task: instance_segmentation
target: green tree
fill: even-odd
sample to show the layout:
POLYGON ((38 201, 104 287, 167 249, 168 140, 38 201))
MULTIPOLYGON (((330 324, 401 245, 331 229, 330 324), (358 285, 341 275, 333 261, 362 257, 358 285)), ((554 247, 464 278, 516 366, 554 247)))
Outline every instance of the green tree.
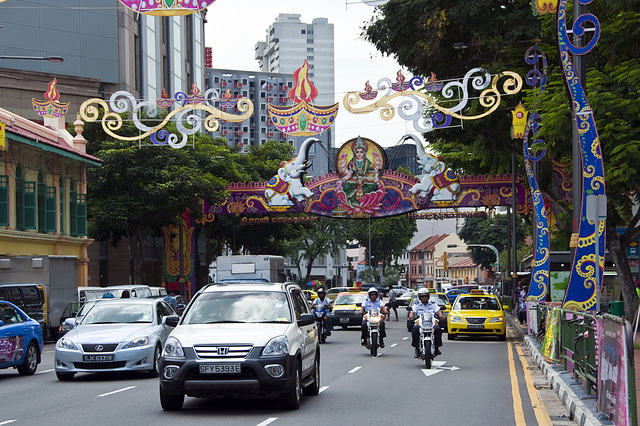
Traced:
POLYGON ((414 219, 410 219, 406 215, 378 218, 371 220, 356 220, 353 225, 351 239, 357 240, 361 246, 366 248, 366 259, 373 259, 374 276, 378 277, 377 269, 380 265, 382 269, 382 275, 386 277, 386 268, 396 263, 398 258, 404 253, 417 229, 416 223, 414 219), (368 251, 371 246, 371 252, 368 251))
MULTIPOLYGON (((557 197, 557 184, 552 177, 551 162, 571 163, 571 111, 558 60, 555 56, 555 15, 532 16, 529 0, 508 1, 391 0, 363 29, 364 36, 382 52, 395 57, 399 63, 419 75, 428 75, 432 70, 441 78, 459 77, 470 67, 482 66, 492 72, 510 69, 524 75, 530 69, 523 61, 525 47, 534 44, 518 42, 542 37, 538 45, 547 53, 549 61, 548 86, 538 110, 542 117, 541 134, 547 153, 540 165, 541 192, 550 200, 562 235, 556 235, 557 241, 568 241, 572 228, 572 211, 570 203, 565 203, 557 197), (454 49, 455 42, 464 42, 468 49, 454 49)), ((613 257, 621 283, 626 316, 632 318, 639 305, 626 255, 626 247, 640 238, 640 211, 632 209, 640 200, 640 137, 638 90, 640 86, 639 42, 640 36, 640 2, 636 0, 617 0, 605 2, 591 2, 586 9, 597 16, 601 26, 601 38, 594 50, 587 55, 587 91, 597 124, 605 165, 606 188, 608 197, 607 248, 613 257), (616 231, 626 227, 623 235, 616 231)), ((499 110, 485 119, 465 123, 464 129, 447 129, 426 135, 433 149, 443 155, 449 167, 467 173, 507 173, 511 154, 515 152, 518 161, 517 172, 524 177, 521 143, 509 140, 510 111, 522 98, 530 109, 535 103, 537 90, 528 90, 517 96, 504 100, 499 110)))

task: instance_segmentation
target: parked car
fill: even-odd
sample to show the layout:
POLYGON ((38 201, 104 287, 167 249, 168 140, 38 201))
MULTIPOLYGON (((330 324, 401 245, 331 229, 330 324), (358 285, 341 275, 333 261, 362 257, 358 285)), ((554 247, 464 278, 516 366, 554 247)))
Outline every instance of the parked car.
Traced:
POLYGON ((364 292, 344 292, 339 294, 333 304, 333 308, 331 315, 333 327, 340 326, 344 329, 348 328, 350 326, 361 326, 363 316, 359 313, 360 307, 366 298, 368 293, 363 291, 364 292))
POLYGON ((6 301, 0 300, 0 369, 8 368, 12 367, 18 370, 20 375, 32 375, 36 372, 37 366, 41 361, 41 355, 43 348, 43 336, 40 324, 15 305, 6 301))
POLYGON ((320 354, 315 322, 300 288, 292 283, 248 283, 220 283, 206 286, 195 295, 180 319, 171 319, 175 328, 167 340, 161 359, 160 402, 164 410, 174 411, 182 408, 185 395, 194 397, 278 395, 283 409, 298 409, 302 395, 318 395, 320 387, 320 354))
MULTIPOLYGON (((177 321, 178 317, 163 299, 151 299, 131 298, 104 300, 96 303, 79 321, 75 328, 57 341, 55 348, 55 369, 57 378, 62 381, 72 380, 76 373, 89 372, 139 371, 148 373, 151 377, 157 377, 159 373, 159 360, 165 341, 172 329, 169 319, 173 318, 177 321)), ((76 316, 72 321, 78 321, 76 316)))

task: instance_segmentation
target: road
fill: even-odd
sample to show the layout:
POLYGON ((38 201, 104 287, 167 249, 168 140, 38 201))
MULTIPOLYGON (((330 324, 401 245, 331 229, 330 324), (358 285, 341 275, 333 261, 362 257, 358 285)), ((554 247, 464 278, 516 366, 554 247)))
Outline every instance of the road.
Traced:
POLYGON ((486 338, 462 338, 449 342, 444 334, 443 354, 436 359, 431 370, 424 369, 424 363, 414 358, 402 313, 399 322, 387 322, 386 347, 373 359, 359 343, 359 329, 336 330, 321 348, 321 392, 317 397, 303 397, 301 408, 296 411, 280 411, 277 399, 204 399, 186 398, 183 411, 164 413, 160 406, 158 392, 158 379, 129 374, 78 374, 72 382, 58 382, 53 369, 54 344, 46 344, 42 362, 35 376, 21 377, 14 369, 0 370, 0 425, 84 425, 88 424, 115 425, 160 425, 177 424, 202 425, 273 425, 392 424, 403 422, 430 425, 570 425, 576 423, 557 420, 559 403, 551 398, 542 403, 539 379, 530 377, 533 371, 519 341, 509 333, 506 343, 486 338))

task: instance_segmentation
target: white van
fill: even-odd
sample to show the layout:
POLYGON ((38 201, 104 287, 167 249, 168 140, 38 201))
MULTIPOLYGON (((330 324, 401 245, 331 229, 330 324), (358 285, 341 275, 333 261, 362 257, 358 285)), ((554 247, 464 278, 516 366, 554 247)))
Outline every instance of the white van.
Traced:
POLYGON ((106 293, 106 289, 103 287, 97 287, 79 286, 77 292, 77 300, 80 302, 84 302, 90 300, 96 299, 100 299, 106 293))
POLYGON ((146 298, 152 296, 149 286, 145 285, 117 285, 103 288, 109 293, 112 294, 114 298, 146 298))

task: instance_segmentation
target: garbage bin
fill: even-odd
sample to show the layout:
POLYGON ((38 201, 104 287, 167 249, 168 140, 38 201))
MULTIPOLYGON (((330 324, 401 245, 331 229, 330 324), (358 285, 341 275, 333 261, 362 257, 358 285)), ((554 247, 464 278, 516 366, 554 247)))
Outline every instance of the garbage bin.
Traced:
POLYGON ((624 316, 624 302, 622 301, 610 301, 612 302, 608 302, 608 309, 610 314, 618 316, 624 316))

